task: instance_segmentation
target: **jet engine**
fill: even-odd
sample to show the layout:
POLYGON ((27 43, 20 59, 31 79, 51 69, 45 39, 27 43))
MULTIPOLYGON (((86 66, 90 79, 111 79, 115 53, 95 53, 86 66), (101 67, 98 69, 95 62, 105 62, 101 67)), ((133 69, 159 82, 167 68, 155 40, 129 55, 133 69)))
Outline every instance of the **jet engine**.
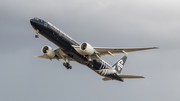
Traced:
POLYGON ((48 46, 44 46, 43 48, 42 46, 42 53, 48 55, 46 56, 50 59, 53 59, 55 57, 55 53, 52 48, 48 46))
POLYGON ((90 44, 86 43, 82 43, 80 46, 80 51, 81 49, 80 54, 83 55, 90 55, 94 54, 95 50, 94 49, 90 44))

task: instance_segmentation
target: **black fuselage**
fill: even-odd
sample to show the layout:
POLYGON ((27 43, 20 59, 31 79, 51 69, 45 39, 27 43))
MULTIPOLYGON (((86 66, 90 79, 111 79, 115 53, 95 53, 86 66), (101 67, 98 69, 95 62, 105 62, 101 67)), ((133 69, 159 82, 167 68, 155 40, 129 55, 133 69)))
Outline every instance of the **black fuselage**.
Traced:
MULTIPOLYGON (((38 30, 39 33, 50 41, 57 45, 64 53, 76 61, 82 64, 87 66, 91 69, 95 71, 98 70, 102 69, 102 66, 105 66, 103 67, 104 69, 113 68, 101 59, 96 59, 92 61, 88 61, 88 59, 84 56, 80 54, 74 49, 72 45, 79 46, 81 45, 63 32, 61 31, 50 23, 43 20, 42 19, 34 18, 35 19, 31 19, 30 22, 34 29, 37 30, 38 30)), ((107 75, 105 76, 110 77, 117 80, 122 81, 122 79, 118 77, 114 74, 115 75, 107 75)))

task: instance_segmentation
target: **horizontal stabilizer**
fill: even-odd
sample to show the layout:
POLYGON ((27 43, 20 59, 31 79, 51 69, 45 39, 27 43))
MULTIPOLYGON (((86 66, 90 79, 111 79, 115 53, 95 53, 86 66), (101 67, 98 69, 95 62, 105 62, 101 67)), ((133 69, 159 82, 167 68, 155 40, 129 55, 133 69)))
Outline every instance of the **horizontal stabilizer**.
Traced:
POLYGON ((131 78, 146 78, 144 76, 132 75, 130 75, 118 74, 119 77, 127 79, 125 78, 129 79, 128 78, 130 79, 131 78))
POLYGON ((105 81, 112 80, 112 78, 104 77, 106 78, 101 79, 105 81))

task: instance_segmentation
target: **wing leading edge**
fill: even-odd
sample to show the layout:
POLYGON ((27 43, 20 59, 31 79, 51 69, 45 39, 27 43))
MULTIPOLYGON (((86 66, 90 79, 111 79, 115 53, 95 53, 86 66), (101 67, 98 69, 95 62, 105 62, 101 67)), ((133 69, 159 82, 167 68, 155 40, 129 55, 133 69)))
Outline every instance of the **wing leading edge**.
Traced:
POLYGON ((98 47, 94 47, 94 49, 102 56, 110 55, 114 54, 112 55, 127 53, 138 51, 146 50, 153 49, 158 49, 158 47, 154 47, 140 48, 108 48, 98 47))

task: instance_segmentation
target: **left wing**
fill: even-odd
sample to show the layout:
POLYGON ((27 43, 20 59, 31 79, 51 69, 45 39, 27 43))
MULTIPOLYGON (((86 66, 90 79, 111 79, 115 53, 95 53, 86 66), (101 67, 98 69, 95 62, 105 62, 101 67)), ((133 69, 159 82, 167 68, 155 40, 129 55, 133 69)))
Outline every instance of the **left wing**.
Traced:
POLYGON ((125 53, 126 54, 132 52, 145 50, 152 49, 156 49, 159 47, 154 47, 140 48, 108 48, 98 47, 94 47, 94 48, 100 55, 101 56, 113 55, 125 53))
MULTIPOLYGON (((115 48, 101 47, 92 47, 94 50, 94 54, 90 55, 92 58, 93 59, 100 58, 102 56, 106 56, 110 55, 113 56, 117 54, 124 54, 122 53, 126 54, 132 52, 145 50, 154 49, 158 49, 158 47, 154 47, 140 48, 115 48)), ((87 50, 83 50, 82 51, 81 46, 74 46, 73 44, 74 49, 81 54, 82 53, 85 51, 88 51, 88 47, 87 50)))

